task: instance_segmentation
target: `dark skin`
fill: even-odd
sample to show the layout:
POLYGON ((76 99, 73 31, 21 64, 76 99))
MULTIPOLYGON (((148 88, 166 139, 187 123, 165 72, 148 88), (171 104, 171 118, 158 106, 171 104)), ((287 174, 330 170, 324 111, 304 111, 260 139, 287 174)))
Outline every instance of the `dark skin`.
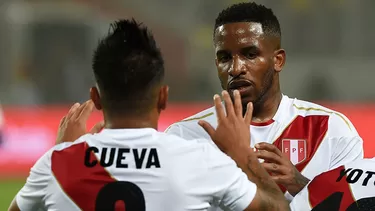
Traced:
MULTIPOLYGON (((280 37, 272 35, 265 34, 260 23, 248 22, 238 22, 225 24, 217 28, 214 35, 214 41, 216 56, 216 64, 220 81, 223 89, 228 91, 233 99, 233 91, 236 89, 240 91, 242 104, 245 109, 249 102, 253 102, 253 113, 252 122, 262 123, 271 120, 276 113, 282 98, 279 80, 279 73, 281 72, 286 60, 286 54, 284 49, 281 49, 281 44, 280 37)), ((267 161, 261 165, 268 171, 272 173, 274 181, 284 186, 293 197, 309 182, 294 166, 285 156, 280 156, 281 152, 273 145, 268 143, 261 143, 258 147, 257 157, 267 161)))

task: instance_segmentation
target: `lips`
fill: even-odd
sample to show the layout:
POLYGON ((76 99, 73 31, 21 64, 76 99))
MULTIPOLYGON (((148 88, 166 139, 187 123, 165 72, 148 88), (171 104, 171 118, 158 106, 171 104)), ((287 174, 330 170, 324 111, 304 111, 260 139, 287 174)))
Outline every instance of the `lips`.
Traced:
POLYGON ((250 81, 241 79, 239 80, 234 80, 230 82, 228 86, 229 86, 229 89, 233 90, 238 89, 242 89, 253 85, 250 81))

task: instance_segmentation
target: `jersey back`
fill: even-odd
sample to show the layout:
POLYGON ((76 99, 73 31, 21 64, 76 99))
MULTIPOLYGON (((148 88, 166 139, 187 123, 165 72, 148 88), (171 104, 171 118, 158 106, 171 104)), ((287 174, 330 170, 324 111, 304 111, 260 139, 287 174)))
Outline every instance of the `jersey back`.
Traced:
POLYGON ((229 157, 222 153, 206 140, 186 141, 176 136, 158 132, 153 129, 125 129, 121 130, 105 130, 98 134, 92 135, 85 135, 73 143, 65 143, 57 146, 45 154, 34 166, 24 188, 17 194, 17 203, 22 210, 33 210, 33 207, 40 207, 50 210, 124 210, 125 207, 127 211, 144 210, 168 211, 177 210, 206 210, 217 201, 220 201, 222 206, 235 210, 242 210, 250 204, 256 192, 256 186, 248 180, 246 176, 229 157))

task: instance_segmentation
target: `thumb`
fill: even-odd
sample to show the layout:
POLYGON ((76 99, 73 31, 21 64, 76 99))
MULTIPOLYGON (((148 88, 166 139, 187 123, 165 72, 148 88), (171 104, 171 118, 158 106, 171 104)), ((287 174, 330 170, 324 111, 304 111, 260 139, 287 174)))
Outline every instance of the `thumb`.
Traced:
POLYGON ((215 130, 209 123, 203 120, 200 120, 198 123, 209 135, 213 141, 213 137, 216 131, 215 130))
POLYGON ((89 132, 89 133, 94 134, 94 133, 98 133, 103 129, 105 125, 104 121, 101 121, 99 122, 92 127, 89 132))

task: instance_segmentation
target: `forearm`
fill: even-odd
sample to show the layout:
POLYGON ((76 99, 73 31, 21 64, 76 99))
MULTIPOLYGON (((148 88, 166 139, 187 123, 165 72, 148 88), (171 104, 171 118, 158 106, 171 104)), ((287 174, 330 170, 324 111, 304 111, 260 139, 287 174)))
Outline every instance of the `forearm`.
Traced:
POLYGON ((296 176, 295 183, 295 185, 288 187, 288 191, 293 197, 299 193, 310 181, 309 179, 305 177, 301 174, 302 175, 296 176))
POLYGON ((273 181, 271 177, 268 173, 261 165, 258 159, 255 155, 251 148, 249 148, 240 150, 243 152, 230 155, 232 158, 247 176, 249 180, 256 184, 258 189, 259 196, 259 200, 256 204, 257 209, 262 210, 289 210, 289 205, 280 189, 277 184, 273 181))
POLYGON ((258 185, 264 186, 264 185, 270 188, 278 190, 281 194, 281 191, 277 185, 272 179, 269 174, 261 165, 258 159, 253 152, 251 148, 245 148, 247 149, 242 149, 240 153, 228 153, 228 154, 237 164, 247 176, 249 180, 253 182, 258 185))
POLYGON ((19 207, 18 206, 16 201, 16 197, 15 196, 11 203, 8 209, 8 211, 20 211, 19 207))

